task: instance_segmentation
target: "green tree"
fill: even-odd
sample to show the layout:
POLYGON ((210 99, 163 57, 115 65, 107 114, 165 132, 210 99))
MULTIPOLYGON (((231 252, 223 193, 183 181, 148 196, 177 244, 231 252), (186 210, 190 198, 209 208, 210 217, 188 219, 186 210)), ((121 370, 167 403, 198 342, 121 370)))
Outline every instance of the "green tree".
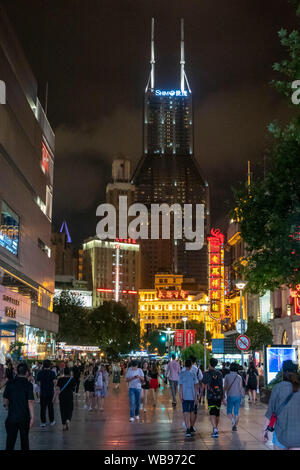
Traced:
MULTIPOLYGON (((205 343, 204 342, 204 324, 205 323, 194 320, 188 320, 186 323, 186 329, 192 329, 196 330, 196 341, 200 341, 201 344, 205 343)), ((206 334, 206 340, 208 344, 211 344, 212 336, 211 334, 207 329, 206 334)), ((177 324, 176 329, 184 329, 184 322, 177 324)))
POLYGON ((250 349, 254 352, 262 350, 264 345, 272 344, 272 329, 267 325, 253 320, 249 320, 246 334, 250 339, 251 342, 250 349))
POLYGON ((65 342, 69 344, 82 345, 90 345, 89 324, 88 313, 87 309, 83 307, 83 302, 80 295, 76 295, 68 290, 63 290, 59 296, 54 296, 53 309, 59 316, 59 330, 57 336, 57 341, 61 342, 65 342))
MULTIPOLYGON (((182 351, 182 357, 184 360, 188 359, 192 356, 196 356, 197 361, 201 360, 201 363, 204 364, 204 347, 201 343, 198 343, 191 345, 182 351)), ((207 365, 211 356, 211 355, 209 350, 206 350, 206 355, 207 365)))
MULTIPOLYGON (((285 284, 295 287, 300 281, 299 259, 300 251, 299 235, 300 219, 300 195, 299 191, 300 171, 299 159, 300 151, 300 126, 299 105, 292 104, 291 97, 293 91, 291 87, 291 82, 300 78, 300 37, 298 31, 292 31, 289 35, 286 30, 280 30, 279 35, 281 43, 288 53, 288 58, 279 63, 274 64, 273 69, 284 77, 271 83, 287 98, 296 115, 282 130, 276 122, 269 125, 269 130, 273 137, 273 145, 269 152, 268 169, 264 177, 256 177, 248 189, 244 184, 234 191, 235 209, 231 216, 240 223, 241 235, 247 246, 248 253, 247 260, 242 260, 238 266, 240 275, 244 275, 248 283, 246 288, 249 292, 262 294, 267 290, 273 290, 285 284)), ((299 2, 295 2, 298 16, 300 12, 299 2)))
POLYGON ((105 351, 105 352, 109 358, 116 359, 121 354, 126 354, 139 348, 139 325, 134 321, 132 316, 123 304, 112 301, 108 302, 105 302, 99 307, 91 311, 89 318, 89 325, 91 338, 95 344, 105 351))
POLYGON ((157 329, 153 329, 155 330, 151 330, 148 334, 146 333, 143 338, 143 342, 147 350, 152 353, 158 352, 160 356, 161 355, 165 354, 166 348, 167 336, 167 335, 162 333, 157 329), (165 337, 166 341, 162 341, 165 337))

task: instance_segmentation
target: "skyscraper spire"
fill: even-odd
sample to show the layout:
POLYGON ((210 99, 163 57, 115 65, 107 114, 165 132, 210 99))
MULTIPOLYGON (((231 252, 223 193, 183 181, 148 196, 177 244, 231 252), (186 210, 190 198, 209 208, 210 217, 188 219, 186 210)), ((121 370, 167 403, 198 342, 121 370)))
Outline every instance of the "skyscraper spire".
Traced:
POLYGON ((185 63, 184 50, 184 19, 181 19, 181 58, 180 62, 181 68, 180 87, 181 91, 183 92, 185 89, 185 74, 184 67, 185 63))
POLYGON ((151 23, 151 58, 150 62, 151 66, 151 69, 149 77, 147 84, 146 91, 148 90, 150 83, 150 89, 153 90, 155 85, 155 63, 154 44, 154 18, 152 18, 151 23))
POLYGON ((185 90, 185 82, 190 93, 191 91, 188 81, 185 71, 185 59, 184 40, 184 19, 181 19, 181 57, 180 64, 181 68, 180 83, 180 89, 183 93, 185 90))

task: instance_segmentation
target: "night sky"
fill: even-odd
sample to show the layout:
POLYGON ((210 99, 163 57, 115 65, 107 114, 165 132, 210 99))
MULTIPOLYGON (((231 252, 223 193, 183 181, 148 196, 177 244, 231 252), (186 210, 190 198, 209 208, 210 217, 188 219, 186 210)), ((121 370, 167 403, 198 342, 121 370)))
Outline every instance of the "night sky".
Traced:
POLYGON ((282 27, 293 29, 296 23, 294 10, 286 0, 62 0, 0 0, 6 9, 39 84, 39 99, 44 103, 45 87, 47 80, 49 85, 48 118, 56 134, 56 145, 54 183, 54 222, 58 225, 66 218, 74 242, 80 242, 85 237, 95 234, 96 221, 95 208, 105 199, 105 187, 110 176, 112 160, 119 152, 131 159, 134 168, 142 152, 142 123, 143 93, 149 76, 150 36, 151 17, 155 16, 156 76, 156 88, 179 88, 180 18, 185 18, 186 71, 193 94, 194 112, 195 154, 210 184, 212 221, 216 225, 224 227, 233 185, 246 178, 247 160, 251 160, 254 173, 258 175, 266 150, 270 144, 267 128, 268 122, 278 119, 284 122, 290 114, 288 106, 268 84, 276 75, 271 65, 285 56, 276 32, 282 27))

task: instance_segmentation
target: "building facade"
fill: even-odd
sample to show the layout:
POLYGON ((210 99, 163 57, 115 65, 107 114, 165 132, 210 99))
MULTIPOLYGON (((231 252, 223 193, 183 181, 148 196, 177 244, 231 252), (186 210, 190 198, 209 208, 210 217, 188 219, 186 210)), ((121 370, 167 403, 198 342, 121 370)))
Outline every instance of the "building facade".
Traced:
POLYGON ((1 363, 12 342, 19 341, 24 344, 23 354, 28 357, 38 357, 53 356, 55 349, 55 334, 58 330, 58 316, 52 312, 52 303, 54 288, 54 262, 51 252, 51 231, 54 149, 54 134, 37 97, 37 84, 18 41, 2 7, 0 7, 0 79, 5 83, 6 93, 5 102, 0 105, 0 343, 1 363))
POLYGON ((90 238, 83 243, 83 276, 88 284, 88 289, 93 291, 93 306, 97 307, 103 304, 104 301, 111 301, 122 302, 127 308, 130 313, 137 319, 138 303, 139 256, 139 246, 135 240, 128 239, 111 241, 107 241, 96 238, 90 238))
MULTIPOLYGON (((172 230, 170 239, 157 239, 141 240, 141 250, 142 268, 141 287, 150 289, 154 282, 155 274, 160 271, 180 273, 185 277, 194 278, 202 287, 207 289, 207 255, 206 236, 209 224, 209 200, 208 185, 199 166, 197 157, 194 153, 193 138, 193 118, 192 95, 184 69, 183 23, 181 41, 181 76, 180 89, 168 90, 160 90, 155 87, 154 72, 154 22, 152 22, 151 59, 151 71, 144 97, 144 109, 143 124, 144 128, 143 149, 143 155, 133 175, 132 181, 136 188, 135 199, 136 203, 143 203, 149 211, 151 204, 180 204, 184 216, 183 204, 204 204, 204 246, 201 250, 193 251, 186 250, 184 239, 174 239, 174 234, 172 230)), ((172 223, 172 212, 168 219, 172 223)), ((149 235, 151 230, 151 223, 149 222, 149 235)))
MULTIPOLYGON (((243 296, 243 318, 256 321, 267 324, 272 328, 273 336, 273 344, 280 345, 291 345, 300 346, 300 285, 298 289, 291 289, 287 286, 283 286, 273 291, 268 291, 262 296, 246 293, 243 296)), ((239 292, 234 283, 238 277, 237 264, 247 262, 247 248, 241 236, 239 223, 231 222, 228 229, 227 235, 226 252, 227 250, 226 265, 226 304, 230 318, 223 327, 225 335, 235 333, 235 325, 240 316, 240 297, 239 292)))
MULTIPOLYGON (((191 292, 183 289, 184 284, 184 280, 182 275, 166 273, 158 273, 155 276, 154 288, 150 289, 140 289, 139 294, 139 316, 141 332, 141 337, 155 329, 164 329, 169 328, 176 329, 178 324, 182 323, 184 316, 189 320, 204 321, 204 306, 207 306, 208 299, 205 292, 191 292)), ((221 336, 218 332, 218 324, 206 314, 206 329, 211 332, 213 337, 217 338, 221 336)))

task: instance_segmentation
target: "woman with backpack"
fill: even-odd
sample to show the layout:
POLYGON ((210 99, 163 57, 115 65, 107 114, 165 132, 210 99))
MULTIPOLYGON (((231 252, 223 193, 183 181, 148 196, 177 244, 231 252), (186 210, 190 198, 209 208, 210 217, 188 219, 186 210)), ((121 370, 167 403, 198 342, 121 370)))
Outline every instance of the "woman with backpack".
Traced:
POLYGON ((250 403, 255 404, 256 398, 256 392, 259 386, 259 383, 258 372, 253 361, 251 362, 250 362, 246 377, 246 390, 248 391, 249 395, 250 403))
POLYGON ((69 367, 64 367, 64 375, 58 379, 53 400, 53 404, 55 401, 58 394, 59 398, 59 401, 61 418, 63 426, 63 431, 69 430, 73 409, 73 394, 76 384, 75 380, 71 376, 71 371, 69 367))

